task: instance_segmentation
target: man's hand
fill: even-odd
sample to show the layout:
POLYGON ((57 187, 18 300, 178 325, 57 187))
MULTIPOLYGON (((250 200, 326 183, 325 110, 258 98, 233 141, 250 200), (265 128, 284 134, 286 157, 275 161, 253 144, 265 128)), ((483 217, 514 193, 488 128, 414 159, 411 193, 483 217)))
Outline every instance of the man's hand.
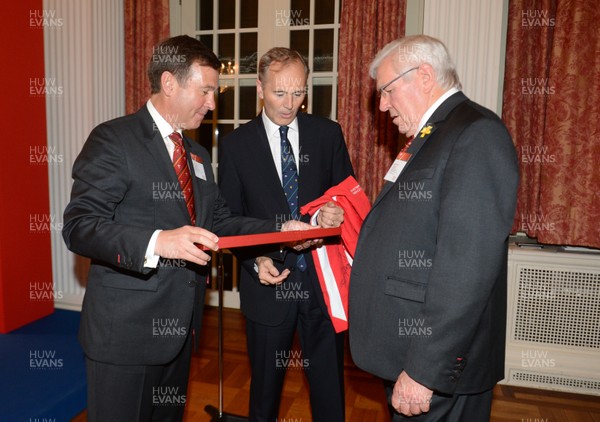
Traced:
POLYGON ((339 227, 344 220, 344 210, 340 207, 336 205, 334 201, 331 201, 321 207, 317 216, 317 222, 321 228, 332 228, 339 227))
POLYGON ((218 237, 210 231, 199 227, 188 226, 184 226, 177 229, 161 231, 157 238, 154 253, 164 258, 177 259, 183 259, 201 265, 207 265, 211 259, 210 255, 206 253, 196 246, 196 244, 202 245, 213 251, 218 250, 218 237))
POLYGON ((268 285, 279 285, 287 278, 290 273, 290 269, 285 269, 280 273, 274 265, 272 259, 268 257, 257 257, 255 261, 258 267, 258 277, 261 284, 268 285))
POLYGON ((397 381, 394 386, 391 401, 392 407, 405 416, 413 416, 430 411, 430 404, 433 393, 433 391, 413 380, 406 372, 402 371, 397 381))
MULTIPOLYGON (((300 221, 294 220, 288 220, 282 225, 281 232, 290 231, 309 230, 317 228, 312 226, 311 225, 300 221)), ((284 245, 292 248, 297 251, 301 251, 308 248, 312 246, 319 246, 323 243, 323 239, 311 239, 301 243, 292 243, 284 245)))

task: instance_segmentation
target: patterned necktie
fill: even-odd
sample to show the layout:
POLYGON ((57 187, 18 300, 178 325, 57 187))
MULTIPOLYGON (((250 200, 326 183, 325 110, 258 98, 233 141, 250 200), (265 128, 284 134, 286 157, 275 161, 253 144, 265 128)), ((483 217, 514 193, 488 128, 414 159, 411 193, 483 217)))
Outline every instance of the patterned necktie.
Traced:
POLYGON ((408 161, 412 155, 406 151, 410 148, 410 147, 414 139, 414 136, 410 137, 409 137, 407 142, 398 154, 397 159, 403 160, 404 161, 408 161))
MULTIPOLYGON (((292 148, 287 136, 288 130, 288 126, 281 126, 279 129, 281 140, 281 153, 282 175, 282 184, 292 217, 297 220, 299 219, 298 208, 298 173, 292 148)), ((299 254, 296 267, 302 271, 306 270, 306 261, 303 254, 299 254)))
POLYGON ((182 191, 185 199, 187 209, 191 219, 192 225, 195 225, 195 211, 192 181, 190 171, 188 166, 186 153, 183 147, 182 136, 177 132, 173 132, 169 137, 175 146, 173 157, 173 165, 182 191))
POLYGON ((405 145, 402 149, 403 152, 406 152, 410 147, 415 137, 413 136, 407 138, 407 141, 405 145))

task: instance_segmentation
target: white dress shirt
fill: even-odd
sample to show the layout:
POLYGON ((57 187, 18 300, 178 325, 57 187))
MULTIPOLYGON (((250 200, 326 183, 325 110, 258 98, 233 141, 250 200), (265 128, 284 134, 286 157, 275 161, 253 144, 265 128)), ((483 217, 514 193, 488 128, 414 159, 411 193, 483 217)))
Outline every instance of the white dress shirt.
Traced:
MULTIPOLYGON (((271 121, 263 109, 262 118, 269 144, 274 162, 281 182, 282 182, 281 144, 281 138, 279 130, 280 126, 271 121)), ((288 141, 290 142, 298 174, 300 170, 299 161, 298 159, 300 154, 298 122, 296 117, 288 126, 289 129, 287 135, 288 141)))

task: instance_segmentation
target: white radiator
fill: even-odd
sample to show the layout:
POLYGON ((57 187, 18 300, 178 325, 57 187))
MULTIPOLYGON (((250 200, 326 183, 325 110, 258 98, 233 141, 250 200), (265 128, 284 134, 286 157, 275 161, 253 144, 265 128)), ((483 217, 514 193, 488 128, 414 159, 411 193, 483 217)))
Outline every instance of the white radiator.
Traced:
POLYGON ((600 254, 591 252, 566 252, 562 248, 526 249, 511 244, 509 251, 508 274, 508 311, 505 384, 585 394, 600 395, 600 254))

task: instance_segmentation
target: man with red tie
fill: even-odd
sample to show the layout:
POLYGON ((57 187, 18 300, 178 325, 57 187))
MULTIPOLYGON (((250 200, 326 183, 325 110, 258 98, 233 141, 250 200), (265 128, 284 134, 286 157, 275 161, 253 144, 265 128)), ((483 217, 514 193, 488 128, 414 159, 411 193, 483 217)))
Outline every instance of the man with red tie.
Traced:
POLYGON ((137 113, 103 123, 93 130, 73 166, 73 184, 71 200, 65 211, 63 236, 68 248, 75 253, 91 258, 91 266, 83 305, 79 338, 86 355, 88 390, 88 421, 120 421, 181 420, 185 406, 193 333, 198 336, 210 256, 196 246, 201 245, 211 250, 218 250, 218 236, 275 231, 277 222, 232 216, 214 181, 209 154, 204 148, 181 135, 183 130, 197 128, 208 111, 213 109, 221 64, 215 55, 198 40, 184 35, 164 40, 154 48, 148 71, 151 87, 151 98, 137 113))
POLYGON ((460 91, 461 85, 454 65, 444 44, 435 38, 420 35, 401 38, 385 46, 373 60, 370 71, 380 93, 380 111, 389 113, 400 132, 413 139, 409 147, 401 152, 385 177, 386 183, 375 202, 361 229, 350 280, 349 323, 352 358, 359 367, 384 379, 393 412, 393 421, 488 421, 490 416, 493 386, 504 376, 504 356, 508 237, 513 223, 518 177, 516 154, 507 129, 495 113, 471 101, 460 91))

